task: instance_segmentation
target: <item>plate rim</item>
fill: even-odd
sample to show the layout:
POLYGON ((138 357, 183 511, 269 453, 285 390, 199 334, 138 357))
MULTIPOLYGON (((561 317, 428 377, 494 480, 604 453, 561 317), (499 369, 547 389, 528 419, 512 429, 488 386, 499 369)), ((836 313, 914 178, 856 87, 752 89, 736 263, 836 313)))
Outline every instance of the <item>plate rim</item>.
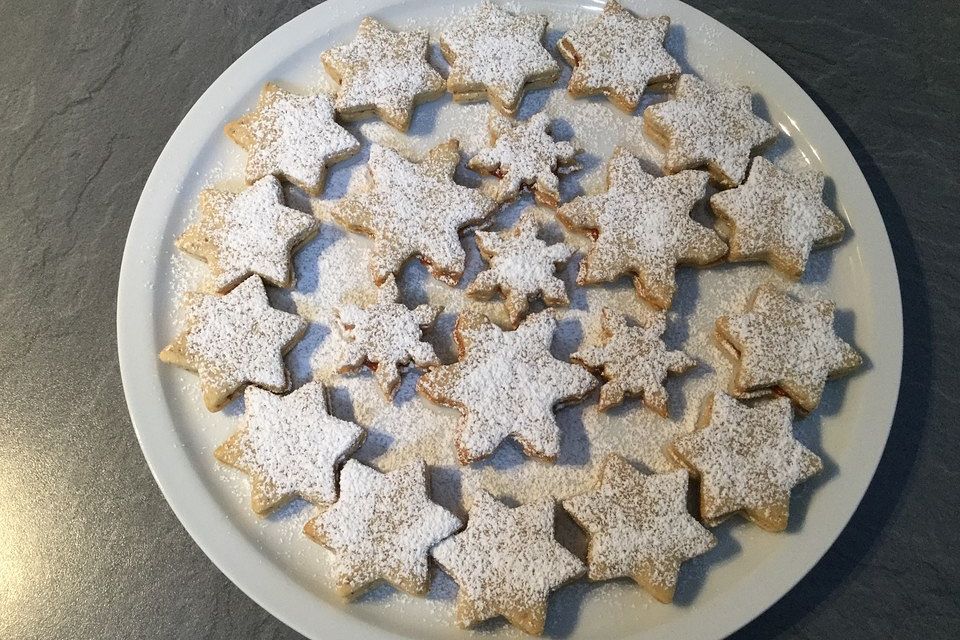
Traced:
MULTIPOLYGON (((198 475, 172 473, 166 455, 179 455, 189 462, 184 451, 177 451, 177 439, 164 438, 163 430, 149 428, 157 421, 174 424, 165 400, 161 396, 149 409, 142 400, 149 395, 159 395, 159 381, 141 379, 143 331, 135 325, 153 321, 126 312, 140 297, 153 295, 144 292, 148 266, 133 257, 144 246, 159 246, 160 238, 145 237, 150 195, 162 188, 161 167, 170 163, 177 147, 190 136, 191 124, 217 103, 216 94, 256 59, 271 58, 271 51, 292 30, 324 15, 344 12, 352 19, 401 3, 405 0, 329 0, 305 11, 270 32, 227 67, 188 110, 164 146, 145 183, 129 227, 118 282, 117 309, 117 348, 125 399, 143 456, 167 503, 189 535, 225 576, 262 608, 304 636, 315 638, 320 630, 308 626, 297 612, 305 605, 322 608, 337 628, 323 628, 324 637, 351 637, 358 633, 389 639, 406 637, 359 619, 346 610, 334 608, 310 594, 285 573, 268 563, 251 569, 244 561, 245 554, 260 554, 254 542, 228 520, 198 475), (289 589, 297 591, 297 597, 289 599, 289 589), (219 527, 210 527, 219 518, 219 527)), ((840 148, 831 159, 851 168, 846 184, 853 191, 866 193, 869 197, 857 203, 866 218, 875 218, 878 225, 869 239, 878 255, 877 276, 868 281, 880 286, 897 304, 885 309, 884 321, 893 340, 886 353, 897 365, 883 381, 895 391, 877 412, 887 416, 880 427, 884 430, 861 459, 865 464, 845 472, 855 472, 856 498, 850 502, 849 510, 823 537, 822 549, 802 554, 803 560, 784 576, 776 576, 747 617, 729 616, 716 621, 700 638, 722 638, 747 625, 781 599, 805 577, 835 543, 866 494, 886 446, 898 399, 903 357, 902 301, 896 264, 883 218, 871 189, 850 149, 819 106, 787 72, 766 54, 728 26, 680 0, 662 0, 718 31, 718 38, 733 39, 752 54, 754 63, 773 69, 766 82, 778 81, 777 93, 792 94, 802 102, 807 116, 812 118, 819 137, 840 148)), ((661 638, 656 629, 640 630, 637 637, 661 638)), ((595 0, 572 0, 581 5, 595 0)))

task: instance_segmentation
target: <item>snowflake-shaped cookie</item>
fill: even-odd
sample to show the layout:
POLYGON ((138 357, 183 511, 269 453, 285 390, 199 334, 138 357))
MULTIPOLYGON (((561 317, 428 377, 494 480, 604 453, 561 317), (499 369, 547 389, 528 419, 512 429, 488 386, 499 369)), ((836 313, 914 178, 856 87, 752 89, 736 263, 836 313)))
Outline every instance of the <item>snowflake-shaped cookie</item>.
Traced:
POLYGON ((800 301, 770 285, 763 285, 754 292, 743 314, 719 318, 716 324, 718 337, 738 354, 738 360, 731 383, 731 394, 738 395, 775 387, 790 397, 802 412, 810 412, 818 406, 827 379, 848 373, 861 365, 863 359, 852 346, 837 336, 834 327, 834 303, 827 301, 800 301))
POLYGON ((459 231, 467 226, 485 221, 496 210, 496 203, 478 190, 456 184, 452 178, 459 160, 459 143, 454 139, 433 148, 421 162, 411 162, 392 149, 372 145, 367 167, 369 178, 366 185, 351 191, 330 210, 335 220, 353 230, 372 236, 374 241, 371 265, 374 281, 381 285, 390 274, 395 274, 410 256, 418 255, 435 277, 448 284, 455 285, 463 274, 466 254, 460 242, 459 231))
POLYGON ((701 518, 711 527, 733 513, 739 512, 765 530, 782 532, 788 524, 790 494, 793 487, 819 472, 823 466, 821 460, 794 438, 792 427, 793 412, 788 398, 777 398, 761 401, 752 408, 719 391, 707 400, 697 431, 681 436, 670 445, 670 453, 700 479, 700 500, 701 518))
POLYGON ((250 275, 257 274, 274 286, 287 287, 292 284, 290 263, 291 253, 314 235, 320 225, 312 215, 285 206, 281 185, 274 176, 266 176, 239 193, 208 189, 202 191, 199 198, 199 220, 188 227, 176 241, 177 247, 208 262, 216 291, 225 292, 250 275))
POLYGON ((476 494, 465 531, 435 546, 431 555, 459 586, 456 606, 456 623, 465 628, 485 620, 500 616, 529 634, 538 635, 543 632, 549 593, 584 573, 584 564, 555 540, 554 533, 555 504, 551 498, 509 509, 482 490, 476 494))
POLYGON ((560 433, 552 411, 560 404, 579 400, 596 386, 596 380, 580 366, 558 360, 551 355, 550 346, 557 321, 550 309, 528 317, 516 331, 504 332, 483 315, 466 311, 457 318, 454 335, 460 354, 460 362, 433 368, 418 380, 418 389, 434 402, 458 408, 462 414, 457 441, 458 457, 463 465, 489 456, 506 437, 513 436, 527 455, 553 462, 558 454, 560 433))
POLYGON ((271 307, 263 284, 258 276, 250 276, 225 295, 188 294, 185 328, 160 354, 160 360, 197 372, 205 405, 211 411, 218 411, 249 383, 280 394, 288 388, 288 381, 283 356, 306 330, 307 324, 301 317, 271 307))
POLYGON ((392 398, 400 381, 399 366, 412 363, 421 368, 440 364, 432 346, 422 340, 422 330, 432 324, 442 308, 426 305, 421 305, 411 310, 399 301, 399 292, 392 273, 379 288, 376 303, 364 308, 353 305, 345 305, 336 310, 337 318, 346 335, 346 341, 343 347, 341 372, 355 371, 365 365, 369 365, 386 396, 392 398))
POLYGON ((814 171, 788 173, 761 156, 753 160, 747 181, 737 188, 717 193, 710 198, 710 204, 715 214, 728 225, 729 261, 766 260, 776 268, 795 278, 799 278, 803 273, 811 250, 838 242, 842 239, 845 229, 842 221, 823 202, 824 175, 814 171))
POLYGON ((490 113, 489 126, 492 146, 485 149, 470 159, 468 167, 483 174, 492 174, 500 177, 495 200, 501 203, 513 200, 518 197, 521 187, 527 186, 532 189, 536 201, 555 209, 560 201, 558 173, 569 173, 579 168, 575 159, 577 151, 569 141, 555 141, 550 135, 550 117, 542 112, 535 114, 527 123, 518 123, 496 113, 490 113))
POLYGON ((603 411, 621 403, 625 395, 642 396, 645 405, 663 417, 667 417, 667 395, 663 383, 669 373, 681 373, 695 366, 696 362, 683 351, 668 351, 661 337, 666 328, 666 315, 660 312, 642 326, 629 326, 623 314, 609 308, 603 308, 601 316, 601 333, 599 343, 582 349, 571 355, 571 359, 599 372, 607 381, 601 388, 598 409, 603 411))
POLYGON ((608 0, 599 16, 585 26, 568 32, 557 42, 557 49, 574 69, 567 89, 573 97, 581 97, 599 94, 607 96, 618 107, 630 113, 636 109, 642 95, 648 85, 675 81, 681 73, 681 68, 665 49, 663 45, 670 23, 669 17, 663 16, 647 19, 638 18, 614 0, 608 0))
POLYGON ((329 415, 323 386, 318 382, 310 382, 284 397, 255 387, 248 387, 244 393, 245 419, 239 430, 216 449, 214 455, 219 461, 249 474, 252 486, 252 509, 259 514, 263 514, 298 496, 319 505, 333 504, 337 497, 336 470, 346 457, 359 447, 364 437, 364 430, 356 424, 329 415))
POLYGON ((261 93, 255 110, 226 125, 225 133, 248 153, 245 171, 246 182, 252 183, 267 175, 273 175, 292 183, 314 197, 321 193, 326 172, 326 167, 356 154, 360 148, 360 142, 334 121, 334 106, 326 95, 303 96, 289 92, 273 84, 266 84, 261 93))
POLYGON ((428 555, 431 548, 461 528, 462 524, 456 516, 430 500, 427 489, 426 465, 420 459, 386 474, 365 466, 355 460, 349 460, 340 473, 340 499, 324 512, 307 522, 304 528, 305 535, 334 551, 333 570, 337 592, 346 597, 354 597, 379 583, 386 582, 407 593, 422 595, 428 591, 429 583, 428 555))
POLYGON ((616 454, 609 454, 603 462, 597 487, 592 491, 563 501, 562 506, 588 535, 588 580, 601 581, 624 577, 632 578, 659 601, 669 603, 673 599, 681 563, 707 552, 716 545, 716 538, 689 514, 687 506, 688 473, 684 470, 646 476, 630 465, 628 461, 616 454))
POLYGON ((548 22, 544 16, 527 14, 513 15, 488 0, 484 1, 440 37, 441 52, 451 66, 446 86, 456 101, 475 101, 487 99, 501 112, 510 116, 515 115, 525 90, 549 86, 559 78, 560 67, 541 43, 548 22))
POLYGON ((414 105, 441 97, 445 84, 443 78, 427 61, 429 38, 427 30, 393 32, 373 17, 366 17, 360 23, 356 36, 351 43, 328 50, 320 55, 326 69, 339 83, 335 106, 342 117, 352 120, 362 118, 374 113, 396 129, 406 131, 409 126, 414 105))
POLYGON ((673 99, 646 107, 643 116, 648 133, 666 147, 664 172, 673 173, 686 169, 706 166, 717 183, 724 187, 736 186, 742 182, 752 153, 757 149, 773 141, 778 134, 775 127, 752 112, 752 95, 749 88, 712 85, 692 75, 680 76, 673 99))
POLYGON ((554 276, 555 266, 569 259, 575 250, 562 243, 548 245, 537 237, 538 227, 533 211, 529 210, 522 215, 513 229, 501 232, 476 232, 476 238, 480 252, 490 264, 490 268, 479 273, 476 279, 467 289, 467 295, 485 300, 498 290, 502 293, 511 324, 515 328, 527 311, 530 299, 540 294, 547 305, 564 305, 569 302, 563 281, 554 276))
POLYGON ((684 171, 674 175, 656 178, 644 171, 638 158, 618 146, 607 166, 607 191, 596 195, 579 197, 559 208, 556 215, 569 228, 589 231, 595 239, 581 265, 577 280, 580 285, 612 281, 624 274, 632 274, 638 294, 659 308, 669 308, 676 287, 675 272, 677 264, 708 265, 723 257, 727 248, 714 231, 699 224, 689 216, 695 203, 706 194, 707 174, 699 171, 684 171))

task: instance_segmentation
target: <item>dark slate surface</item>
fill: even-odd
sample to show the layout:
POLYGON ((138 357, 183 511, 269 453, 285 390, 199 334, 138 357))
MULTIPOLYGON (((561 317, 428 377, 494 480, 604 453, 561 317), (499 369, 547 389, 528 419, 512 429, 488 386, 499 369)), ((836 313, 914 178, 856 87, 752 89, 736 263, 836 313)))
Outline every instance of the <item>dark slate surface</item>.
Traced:
MULTIPOLYGON (((0 638, 293 638, 298 636, 245 597, 198 550, 166 505, 141 456, 125 408, 116 358, 114 321, 116 284, 126 230, 143 184, 166 139, 201 92, 250 45, 312 4, 288 0, 122 1, 0 2, 0 231, 0 495, 0 638)), ((960 458, 958 347, 960 207, 958 193, 960 93, 960 4, 953 2, 722 1, 693 3, 750 39, 804 86, 838 129, 862 167, 878 201, 894 247, 903 291, 906 330, 904 380, 892 436, 868 495, 845 532, 819 565, 783 600, 740 633, 740 638, 960 638, 957 463, 960 458)))

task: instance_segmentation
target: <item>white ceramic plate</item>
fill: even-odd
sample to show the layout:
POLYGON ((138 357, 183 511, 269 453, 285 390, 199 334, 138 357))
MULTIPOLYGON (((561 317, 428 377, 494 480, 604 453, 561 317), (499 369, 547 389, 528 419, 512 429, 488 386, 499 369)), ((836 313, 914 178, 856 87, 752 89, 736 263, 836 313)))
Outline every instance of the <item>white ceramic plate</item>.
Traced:
MULTIPOLYGON (((236 61, 202 96, 171 137, 147 182, 131 226, 122 265, 118 302, 118 349, 127 402, 144 454, 170 505, 193 538, 225 574, 264 608, 311 638, 463 638, 469 634, 452 626, 451 584, 441 576, 428 600, 409 598, 383 588, 355 604, 344 605, 328 587, 326 552, 298 534, 310 510, 301 505, 260 521, 249 512, 245 480, 217 466, 209 452, 235 427, 237 409, 211 416, 201 408, 194 376, 160 364, 156 355, 176 330, 176 298, 201 272, 175 255, 172 241, 190 217, 199 189, 238 175, 243 157, 221 133, 223 123, 250 109, 263 82, 277 80, 305 88, 327 83, 318 62, 320 51, 351 38, 361 17, 372 14, 397 27, 430 26, 435 35, 463 3, 406 3, 394 0, 330 0, 280 27, 236 61)), ((880 458, 895 409, 902 355, 901 307, 894 262, 877 206, 855 161, 820 109, 778 66, 734 32, 678 1, 627 2, 640 15, 667 14, 674 20, 668 46, 686 68, 708 79, 751 85, 758 97, 756 107, 782 130, 781 141, 767 155, 786 165, 812 165, 830 177, 828 199, 853 230, 840 247, 816 254, 800 293, 829 296, 838 303, 840 331, 866 354, 868 367, 850 380, 831 382, 821 410, 798 426, 802 438, 824 457, 827 471, 795 496, 790 531, 773 536, 732 520, 717 529, 721 547, 684 570, 676 605, 653 604, 641 590, 626 582, 568 586, 552 597, 547 635, 589 638, 720 638, 746 624, 787 592, 825 553, 857 507, 880 458)), ((704 372, 670 388, 678 429, 688 429, 699 399, 724 373, 722 360, 707 338, 715 315, 739 307, 755 283, 775 276, 764 266, 736 266, 698 272, 682 271, 672 337, 702 360, 704 372)), ((639 118, 626 117, 602 100, 570 101, 564 94, 566 75, 553 90, 532 93, 524 102, 524 114, 543 107, 555 114, 587 151, 582 181, 566 182, 567 191, 595 188, 612 145, 623 144, 655 161, 658 150, 639 134, 639 118)), ((560 413, 566 446, 590 445, 593 455, 621 445, 639 463, 655 470, 663 466, 656 452, 670 423, 656 423, 635 406, 612 416, 626 425, 605 429, 589 406, 560 413), (646 449, 627 436, 653 437, 646 449)), ((460 136, 468 150, 483 137, 483 106, 454 105, 446 98, 420 108, 409 137, 397 136, 375 121, 350 127, 361 135, 418 153, 448 136, 460 136)), ((513 492, 521 498, 537 488, 540 476, 569 474, 575 484, 590 477, 588 461, 563 456, 555 469, 545 471, 511 453, 510 446, 474 480, 510 494, 511 467, 529 470, 534 479, 513 492)), ((326 225, 319 241, 297 259, 302 292, 291 301, 309 308, 310 290, 325 273, 303 274, 334 245, 347 253, 362 242, 326 225)), ((508 7, 548 14, 551 44, 569 26, 598 12, 600 5, 581 0, 558 2, 529 1, 508 7)), ((629 285, 575 295, 570 314, 584 323, 600 301, 635 307, 629 285)), ((333 169, 325 198, 340 197, 351 174, 364 166, 362 157, 333 169)), ((438 290, 415 264, 403 276, 420 284, 420 296, 432 299, 438 290)), ((517 637, 520 633, 501 624, 484 627, 483 634, 517 637)), ((574 330, 555 347, 564 356, 573 348, 574 330)), ((371 422, 369 407, 353 407, 358 420, 371 422)), ((293 367, 306 376, 309 353, 293 367)), ((346 393, 367 382, 361 378, 348 383, 346 393)), ((374 463, 384 461, 381 450, 367 455, 374 463)), ((498 222, 508 225, 515 207, 498 222)), ((469 270, 479 268, 474 251, 469 270)))

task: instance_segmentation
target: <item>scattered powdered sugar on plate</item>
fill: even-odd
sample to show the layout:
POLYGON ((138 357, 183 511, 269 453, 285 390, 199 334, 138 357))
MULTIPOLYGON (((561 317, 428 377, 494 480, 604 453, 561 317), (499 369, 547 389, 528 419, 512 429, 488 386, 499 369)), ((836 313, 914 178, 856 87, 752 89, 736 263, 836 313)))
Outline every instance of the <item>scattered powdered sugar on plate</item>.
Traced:
MULTIPOLYGON (((273 306, 300 314, 309 321, 308 331, 286 358, 295 389, 315 376, 327 386, 332 414, 364 425, 369 435, 355 458, 386 473, 420 457, 430 466, 432 500, 461 516, 481 488, 509 501, 530 502, 550 495, 559 499, 582 493, 594 485, 598 464, 608 452, 620 454, 645 472, 667 472, 677 467, 663 449, 679 435, 692 431, 703 398, 730 379, 731 364, 714 339, 716 317, 740 311, 755 287, 767 281, 810 298, 826 295, 832 263, 830 250, 814 254, 802 283, 792 283, 760 264, 724 265, 707 270, 680 269, 677 276, 677 291, 667 318, 666 343, 691 355, 699 364, 685 375, 667 379, 669 421, 645 409, 635 398, 605 413, 597 412, 595 396, 555 413, 561 436, 558 460, 552 465, 528 459, 513 442, 504 443, 489 459, 464 467, 458 463, 455 442, 458 411, 433 405, 415 392, 420 373, 405 369, 393 402, 386 400, 370 371, 338 375, 336 356, 343 339, 332 312, 340 304, 365 304, 375 299, 376 289, 367 268, 372 242, 333 223, 326 210, 348 191, 351 180, 362 179, 371 142, 416 158, 452 136, 461 141, 461 161, 455 180, 465 186, 494 185, 496 178, 479 176, 465 168, 465 159, 481 150, 487 142, 488 103, 456 104, 446 95, 418 107, 406 136, 377 119, 343 125, 363 143, 359 155, 330 167, 322 199, 309 202, 321 223, 317 236, 301 248, 294 258, 296 285, 291 291, 269 290, 273 306)), ((570 99, 566 93, 570 67, 560 63, 562 77, 550 89, 530 91, 522 100, 517 118, 524 121, 540 110, 550 115, 558 141, 577 139, 583 171, 560 180, 561 200, 603 191, 604 166, 616 144, 639 156, 646 170, 659 174, 664 151, 644 134, 642 118, 621 113, 604 99, 570 99)), ((607 306, 640 320, 652 316, 654 310, 638 299, 628 278, 604 285, 580 287, 573 282, 590 238, 564 230, 549 210, 535 207, 542 238, 549 243, 564 242, 580 250, 556 275, 564 280, 571 302, 560 310, 551 353, 563 361, 600 330, 600 309, 607 306)), ((411 308, 423 303, 445 306, 435 326, 423 332, 445 365, 457 359, 451 335, 457 314, 465 309, 481 310, 504 327, 508 324, 499 296, 489 301, 469 300, 463 293, 485 266, 471 232, 460 239, 467 255, 464 276, 455 288, 433 279, 422 264, 412 259, 397 275, 401 301, 411 308)), ((321 550, 302 554, 292 542, 302 539, 301 526, 313 511, 297 500, 265 520, 248 520, 266 550, 302 565, 298 570, 314 589, 325 587, 328 558, 321 550), (272 549, 275 539, 284 544, 280 550, 272 549)), ((183 292, 199 289, 207 274, 203 263, 172 251, 169 288, 178 302, 183 292)), ((436 572, 429 595, 431 623, 452 621, 456 584, 441 572, 436 572)), ((595 11, 551 11, 544 45, 550 52, 561 34, 594 18, 595 11)), ((784 136, 764 154, 786 169, 809 168, 811 161, 784 136)), ((605 597, 624 587, 620 583, 573 586, 556 595, 556 599, 605 597)), ((510 229, 533 199, 525 196, 499 209, 489 229, 510 229)), ((217 474, 246 511, 249 487, 240 475, 224 470, 217 474)), ((556 536, 571 549, 583 548, 583 535, 561 513, 556 536)), ((428 25, 418 20, 390 22, 394 28, 428 27, 433 41, 460 13, 451 10, 447 18, 428 25)), ((416 614, 417 610, 405 606, 412 597, 393 593, 379 598, 375 592, 366 597, 378 607, 389 605, 416 614)), ((238 190, 242 182, 223 183, 224 175, 243 175, 234 169, 210 175, 205 186, 238 190)), ((691 69, 682 51, 677 52, 678 28, 671 27, 666 46, 687 72, 691 69)), ((242 168, 243 152, 228 143, 223 162, 242 168)), ((308 199, 295 191, 286 195, 289 206, 303 209, 308 199)), ((718 38, 716 31, 685 31, 688 40, 718 38)), ((626 599, 639 617, 649 602, 639 597, 626 599)), ((434 43, 429 58, 443 73, 447 68, 434 43)), ((713 219, 701 205, 693 218, 710 226, 713 219)), ((665 97, 645 94, 638 111, 665 97)), ((181 376, 187 392, 196 386, 192 373, 181 376)), ((181 231, 196 214, 185 210, 184 221, 173 230, 181 231)), ((317 61, 316 81, 331 84, 317 61)), ((725 74, 709 74, 710 81, 727 82, 725 74)), ((525 9, 505 2, 504 7, 515 14, 525 9)), ((173 300, 171 326, 180 314, 173 300)))

